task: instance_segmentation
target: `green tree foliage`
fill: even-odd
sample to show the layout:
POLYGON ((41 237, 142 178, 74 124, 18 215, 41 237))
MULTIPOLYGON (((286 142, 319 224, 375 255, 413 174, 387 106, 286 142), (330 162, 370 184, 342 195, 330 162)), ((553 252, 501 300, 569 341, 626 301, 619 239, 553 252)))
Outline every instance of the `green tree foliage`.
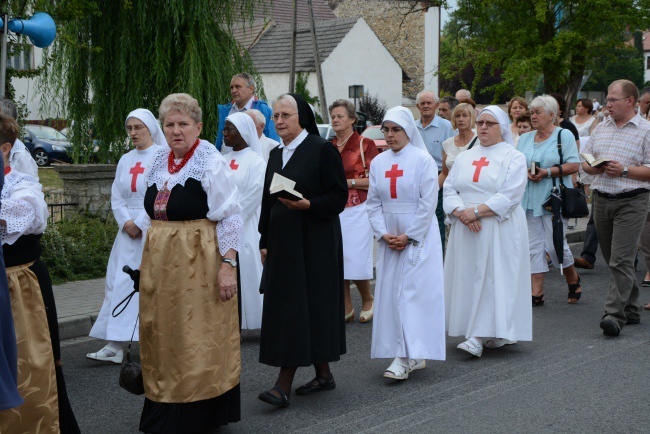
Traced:
POLYGON ((631 31, 650 27, 650 0, 459 0, 446 34, 455 44, 450 62, 447 58, 441 76, 446 79, 470 65, 476 70, 471 87, 474 91, 484 73, 495 75, 498 71, 502 71, 500 81, 487 89, 495 92, 495 100, 502 95, 509 96, 538 88, 537 84, 542 76, 542 91, 562 93, 571 102, 580 88, 585 71, 595 66, 595 60, 616 49, 625 49, 632 37, 631 31))
POLYGON ((251 22, 254 9, 261 6, 262 0, 194 0, 190 1, 160 0, 135 1, 131 0, 57 0, 49 7, 59 15, 59 39, 49 53, 40 87, 53 97, 43 102, 51 104, 72 121, 72 137, 75 161, 87 161, 90 156, 87 150, 91 129, 99 161, 115 161, 125 150, 124 118, 132 110, 139 107, 148 108, 155 114, 162 99, 170 93, 185 92, 196 98, 203 110, 203 137, 209 140, 216 136, 218 118, 217 105, 230 100, 229 83, 233 74, 243 71, 254 72, 252 61, 231 35, 233 26, 251 22))

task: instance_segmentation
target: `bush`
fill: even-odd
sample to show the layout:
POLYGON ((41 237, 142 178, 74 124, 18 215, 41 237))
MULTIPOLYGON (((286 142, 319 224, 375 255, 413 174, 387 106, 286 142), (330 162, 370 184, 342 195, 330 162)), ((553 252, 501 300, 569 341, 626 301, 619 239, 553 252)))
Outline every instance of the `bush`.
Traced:
POLYGON ((43 251, 42 258, 47 265, 54 284, 59 284, 67 281, 82 280, 104 277, 110 253, 118 229, 114 219, 103 219, 96 216, 80 215, 49 224, 41 240, 43 251))
POLYGON ((364 113, 368 116, 367 120, 370 121, 374 125, 380 125, 387 110, 387 106, 385 102, 376 95, 374 96, 367 91, 360 100, 359 105, 359 111, 364 113))

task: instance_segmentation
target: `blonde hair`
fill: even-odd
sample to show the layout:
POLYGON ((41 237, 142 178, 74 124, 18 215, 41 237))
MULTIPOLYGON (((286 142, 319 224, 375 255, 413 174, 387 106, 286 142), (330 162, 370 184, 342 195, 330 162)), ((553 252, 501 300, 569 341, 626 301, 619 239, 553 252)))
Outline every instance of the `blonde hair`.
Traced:
POLYGON ((164 98, 159 107, 159 121, 164 122, 165 118, 173 112, 189 115, 194 121, 198 123, 202 121, 202 111, 197 100, 188 94, 184 93, 174 93, 176 94, 171 94, 164 98))
POLYGON ((468 103, 459 103, 454 109, 452 113, 451 118, 452 127, 455 131, 457 128, 455 119, 457 114, 463 111, 468 113, 470 117, 471 123, 469 128, 471 129, 475 127, 476 115, 474 108, 468 103))

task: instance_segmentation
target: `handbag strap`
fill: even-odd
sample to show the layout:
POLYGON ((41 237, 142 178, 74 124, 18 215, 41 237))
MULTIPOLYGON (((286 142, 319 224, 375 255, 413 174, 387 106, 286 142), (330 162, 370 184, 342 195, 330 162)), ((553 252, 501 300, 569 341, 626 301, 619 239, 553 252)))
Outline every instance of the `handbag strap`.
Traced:
POLYGON ((139 319, 139 314, 136 318, 136 323, 135 321, 134 327, 130 341, 127 348, 127 356, 130 356, 130 352, 132 343, 133 343, 133 339, 137 326, 139 319))
POLYGON ((364 138, 365 137, 361 136, 360 145, 359 143, 360 149, 360 154, 362 163, 364 170, 365 176, 368 177, 368 172, 367 167, 365 161, 365 157, 363 149, 363 142, 364 138))
POLYGON ((470 143, 467 149, 468 150, 472 149, 472 147, 473 147, 475 143, 478 138, 478 136, 475 136, 473 140, 470 143))

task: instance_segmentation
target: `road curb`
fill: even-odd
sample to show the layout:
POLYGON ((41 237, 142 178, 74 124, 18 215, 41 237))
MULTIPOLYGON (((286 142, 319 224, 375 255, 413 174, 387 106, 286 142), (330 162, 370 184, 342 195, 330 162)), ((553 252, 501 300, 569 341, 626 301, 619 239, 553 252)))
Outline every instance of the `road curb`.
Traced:
POLYGON ((59 330, 60 340, 69 339, 88 335, 97 317, 96 315, 80 315, 78 316, 73 316, 59 319, 59 330))

